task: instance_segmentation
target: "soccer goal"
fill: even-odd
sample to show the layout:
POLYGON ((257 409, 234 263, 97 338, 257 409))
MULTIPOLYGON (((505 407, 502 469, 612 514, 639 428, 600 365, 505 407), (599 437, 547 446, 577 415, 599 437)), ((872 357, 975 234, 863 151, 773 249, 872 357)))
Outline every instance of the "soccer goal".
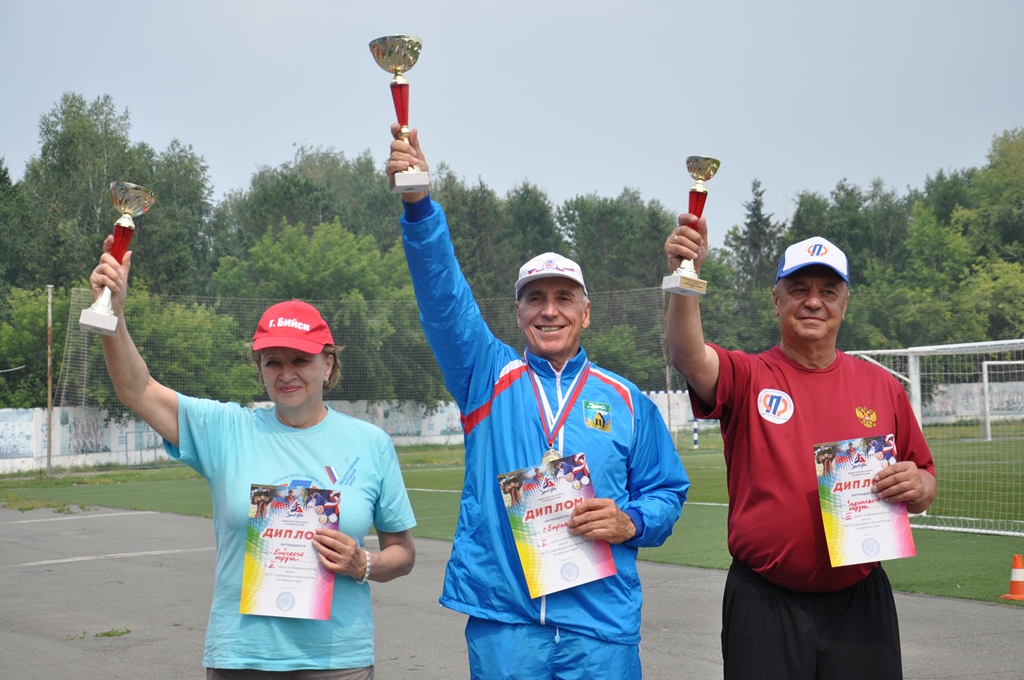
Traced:
POLYGON ((904 384, 934 457, 938 483, 938 496, 926 515, 913 519, 915 526, 962 531, 1024 536, 1024 361, 1024 339, 1015 340, 928 346, 894 350, 853 351, 848 353, 883 367, 904 384))

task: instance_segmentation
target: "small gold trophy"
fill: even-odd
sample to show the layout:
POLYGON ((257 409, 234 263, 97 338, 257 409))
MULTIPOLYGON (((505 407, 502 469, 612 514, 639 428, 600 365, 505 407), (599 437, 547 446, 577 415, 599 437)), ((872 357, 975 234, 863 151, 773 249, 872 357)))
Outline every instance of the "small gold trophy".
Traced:
MULTIPOLYGON (((401 127, 399 137, 407 142, 409 136, 408 113, 409 104, 408 82, 403 73, 409 70, 416 64, 420 54, 422 43, 416 36, 395 35, 382 37, 370 42, 369 46, 376 63, 384 70, 394 75, 390 85, 398 122, 401 127)), ((429 173, 414 166, 392 177, 392 193, 413 193, 426 190, 429 186, 429 173)))
MULTIPOLYGON (((121 217, 114 224, 114 242, 109 252, 121 264, 135 230, 133 219, 146 213, 156 200, 155 195, 146 188, 126 182, 111 182, 110 187, 111 197, 115 208, 121 213, 121 217)), ((81 311, 79 326, 88 331, 114 336, 117 326, 118 320, 111 305, 112 291, 106 287, 98 299, 88 308, 81 311)))
MULTIPOLYGON (((720 166, 720 161, 714 158, 703 156, 691 156, 686 159, 686 165, 690 176, 697 181, 689 191, 689 212, 700 218, 707 196, 707 190, 704 183, 715 175, 720 166)), ((669 276, 663 278, 663 290, 675 294, 692 296, 705 294, 707 287, 707 282, 698 278, 694 265, 692 260, 683 260, 679 267, 669 276)))

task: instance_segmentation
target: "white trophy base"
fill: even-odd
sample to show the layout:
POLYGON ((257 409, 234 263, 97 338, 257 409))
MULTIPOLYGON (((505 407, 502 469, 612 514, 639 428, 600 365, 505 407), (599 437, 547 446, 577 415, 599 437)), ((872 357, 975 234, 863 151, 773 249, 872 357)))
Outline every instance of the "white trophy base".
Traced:
POLYGON ((429 173, 424 171, 411 169, 402 172, 394 173, 393 180, 392 193, 415 193, 425 191, 429 189, 429 173))
POLYGON ((698 278, 688 276, 681 274, 674 273, 663 278, 662 289, 673 294, 688 296, 695 296, 705 294, 707 289, 707 282, 698 278))
POLYGON ((118 322, 117 315, 100 312, 91 307, 82 310, 79 322, 79 326, 88 331, 105 335, 111 336, 115 334, 118 322))

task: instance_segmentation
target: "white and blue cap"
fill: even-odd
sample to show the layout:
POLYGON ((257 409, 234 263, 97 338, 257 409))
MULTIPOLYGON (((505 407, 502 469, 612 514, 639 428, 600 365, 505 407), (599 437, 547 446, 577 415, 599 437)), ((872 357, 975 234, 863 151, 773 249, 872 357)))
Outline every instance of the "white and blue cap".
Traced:
POLYGON ((820 265, 828 267, 835 271, 849 285, 847 257, 839 247, 822 237, 812 237, 789 246, 784 253, 777 270, 776 282, 780 279, 788 276, 805 267, 813 265, 820 265))
POLYGON ((543 278, 554 277, 560 277, 567 278, 576 282, 582 287, 584 295, 588 295, 584 281, 581 268, 575 261, 554 252, 547 252, 536 256, 524 264, 519 271, 519 275, 515 285, 516 297, 518 298, 520 289, 528 282, 543 278))

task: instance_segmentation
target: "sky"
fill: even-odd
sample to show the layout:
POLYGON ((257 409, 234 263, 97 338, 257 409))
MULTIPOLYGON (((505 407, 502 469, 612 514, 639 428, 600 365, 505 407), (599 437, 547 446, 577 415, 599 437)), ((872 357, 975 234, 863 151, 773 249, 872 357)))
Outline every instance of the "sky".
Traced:
POLYGON ((797 195, 808 190, 827 196, 841 179, 867 189, 875 178, 901 193, 923 186, 928 175, 984 165, 994 136, 1024 126, 1024 7, 1020 0, 865 0, 844 3, 799 1, 613 2, 605 0, 370 2, 338 0, 183 0, 121 4, 91 0, 0 0, 0 154, 16 181, 39 149, 38 122, 69 91, 91 101, 106 94, 131 115, 131 138, 162 151, 176 138, 206 159, 216 198, 247 187, 255 170, 292 161, 298 147, 330 148, 352 157, 369 151, 383 169, 395 115, 388 88, 391 77, 373 62, 367 43, 380 36, 409 33, 423 40, 421 59, 409 73, 411 126, 419 128, 424 154, 433 166, 442 160, 470 183, 482 180, 501 195, 526 180, 542 188, 556 206, 583 193, 614 197, 627 187, 675 212, 684 212, 692 180, 684 167, 687 155, 709 155, 721 160, 721 171, 707 183, 710 244, 721 247, 728 228, 743 223, 753 180, 761 181, 766 211, 782 222, 791 216, 797 195))

